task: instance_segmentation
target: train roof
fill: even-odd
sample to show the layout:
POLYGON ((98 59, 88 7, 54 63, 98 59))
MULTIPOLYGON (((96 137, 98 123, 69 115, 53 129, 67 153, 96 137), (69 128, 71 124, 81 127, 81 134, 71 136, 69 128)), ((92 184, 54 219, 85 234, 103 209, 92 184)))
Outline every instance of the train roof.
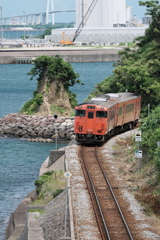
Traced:
POLYGON ((95 97, 88 101, 81 104, 78 105, 90 104, 97 105, 98 105, 106 107, 111 107, 115 105, 116 103, 120 103, 126 101, 133 100, 137 98, 139 98, 139 96, 133 93, 125 92, 121 92, 123 93, 110 93, 99 95, 96 97, 95 97))

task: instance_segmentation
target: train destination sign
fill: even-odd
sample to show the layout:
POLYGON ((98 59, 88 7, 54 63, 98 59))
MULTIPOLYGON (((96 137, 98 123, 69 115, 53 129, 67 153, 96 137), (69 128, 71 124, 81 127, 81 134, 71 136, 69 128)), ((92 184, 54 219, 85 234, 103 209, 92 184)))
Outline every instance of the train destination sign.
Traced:
POLYGON ((136 131, 135 134, 135 141, 141 141, 141 131, 136 131))

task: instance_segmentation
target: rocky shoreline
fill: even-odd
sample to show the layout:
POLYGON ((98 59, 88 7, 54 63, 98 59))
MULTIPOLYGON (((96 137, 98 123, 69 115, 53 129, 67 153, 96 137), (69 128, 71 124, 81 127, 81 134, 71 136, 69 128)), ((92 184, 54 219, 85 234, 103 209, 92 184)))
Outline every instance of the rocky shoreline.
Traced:
POLYGON ((56 118, 53 116, 40 116, 32 115, 34 116, 26 115, 22 115, 18 113, 12 113, 0 119, 0 137, 5 137, 20 138, 28 141, 47 142, 51 142, 55 141, 55 137, 56 138, 60 140, 70 140, 74 138, 74 131, 73 127, 74 117, 60 117, 56 118))

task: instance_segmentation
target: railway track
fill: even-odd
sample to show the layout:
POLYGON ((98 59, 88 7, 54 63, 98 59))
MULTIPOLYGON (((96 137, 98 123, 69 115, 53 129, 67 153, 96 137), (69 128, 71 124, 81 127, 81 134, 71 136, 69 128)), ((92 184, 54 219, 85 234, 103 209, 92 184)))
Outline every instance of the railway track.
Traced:
POLYGON ((105 172, 101 160, 98 155, 98 151, 97 147, 88 147, 82 146, 80 148, 79 155, 82 167, 88 188, 97 221, 101 236, 102 240, 134 240, 130 230, 124 217, 122 211, 115 195, 114 190, 111 185, 105 172))

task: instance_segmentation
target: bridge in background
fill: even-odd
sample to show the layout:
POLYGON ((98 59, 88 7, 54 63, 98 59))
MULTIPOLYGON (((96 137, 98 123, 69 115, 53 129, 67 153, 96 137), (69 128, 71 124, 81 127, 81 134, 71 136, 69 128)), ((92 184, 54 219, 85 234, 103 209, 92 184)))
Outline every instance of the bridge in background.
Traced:
MULTIPOLYGON (((53 16, 54 14, 68 12, 74 12, 77 10, 71 9, 67 10, 57 10, 46 12, 37 13, 29 14, 25 14, 25 12, 24 11, 24 15, 19 15, 10 17, 6 17, 1 19, 2 21, 2 25, 29 25, 29 24, 33 25, 37 24, 41 24, 43 25, 48 24, 48 15, 52 15, 52 19, 54 19, 53 16)), ((54 24, 54 21, 52 21, 52 24, 54 24)))

